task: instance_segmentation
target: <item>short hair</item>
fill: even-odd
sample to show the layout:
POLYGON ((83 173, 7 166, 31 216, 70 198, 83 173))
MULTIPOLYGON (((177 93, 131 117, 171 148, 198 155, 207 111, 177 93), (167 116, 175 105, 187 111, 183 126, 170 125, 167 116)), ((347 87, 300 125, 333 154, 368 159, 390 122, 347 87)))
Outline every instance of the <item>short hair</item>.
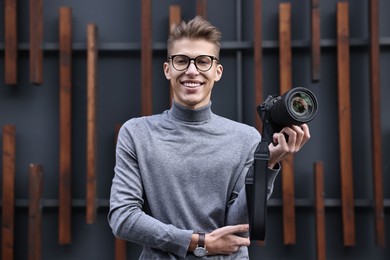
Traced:
POLYGON ((222 34, 218 28, 214 26, 209 22, 201 16, 197 16, 191 20, 187 22, 183 21, 172 29, 167 42, 167 51, 169 56, 175 42, 182 39, 187 38, 194 40, 204 40, 211 43, 215 45, 217 52, 217 57, 218 59, 220 48, 220 41, 222 34))

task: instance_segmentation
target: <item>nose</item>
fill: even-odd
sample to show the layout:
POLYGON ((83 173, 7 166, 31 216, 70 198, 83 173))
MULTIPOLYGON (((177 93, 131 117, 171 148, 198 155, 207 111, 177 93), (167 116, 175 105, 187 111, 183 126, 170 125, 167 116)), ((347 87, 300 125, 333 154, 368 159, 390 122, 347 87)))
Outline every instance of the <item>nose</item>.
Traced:
POLYGON ((187 69, 186 74, 198 74, 198 71, 193 60, 191 60, 188 68, 187 69))

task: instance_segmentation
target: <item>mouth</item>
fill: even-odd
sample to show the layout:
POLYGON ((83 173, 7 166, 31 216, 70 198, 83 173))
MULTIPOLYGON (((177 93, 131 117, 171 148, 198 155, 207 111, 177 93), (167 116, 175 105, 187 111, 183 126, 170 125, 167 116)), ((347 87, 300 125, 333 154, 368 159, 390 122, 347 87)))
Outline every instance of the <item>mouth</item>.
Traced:
POLYGON ((203 83, 201 82, 186 81, 182 81, 181 84, 187 88, 197 88, 203 85, 203 83))

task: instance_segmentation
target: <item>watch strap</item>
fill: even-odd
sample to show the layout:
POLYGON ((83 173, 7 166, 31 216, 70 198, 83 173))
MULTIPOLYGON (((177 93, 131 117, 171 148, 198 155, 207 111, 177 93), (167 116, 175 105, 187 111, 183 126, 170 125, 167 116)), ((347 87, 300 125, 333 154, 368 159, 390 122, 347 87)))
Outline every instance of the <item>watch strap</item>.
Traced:
POLYGON ((201 232, 198 232, 198 237, 199 235, 198 240, 198 247, 203 247, 204 249, 205 245, 205 233, 201 232))

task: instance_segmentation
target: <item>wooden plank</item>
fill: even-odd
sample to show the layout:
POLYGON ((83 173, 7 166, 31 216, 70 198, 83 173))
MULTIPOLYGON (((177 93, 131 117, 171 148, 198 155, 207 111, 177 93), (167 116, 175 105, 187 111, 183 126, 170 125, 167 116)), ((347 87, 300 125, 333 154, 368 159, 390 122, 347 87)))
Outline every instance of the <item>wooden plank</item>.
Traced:
POLYGON ((43 40, 43 0, 30 0, 30 82, 33 84, 43 84, 43 52, 42 48, 43 40))
POLYGON ((120 238, 115 238, 115 260, 126 260, 127 258, 127 242, 126 240, 118 239, 120 238))
MULTIPOLYGON (((126 260, 127 258, 127 241, 125 240, 120 239, 116 237, 115 238, 115 260, 126 260)), ((118 135, 120 128, 122 125, 120 124, 116 124, 115 127, 115 143, 116 145, 118 135)))
MULTIPOLYGON (((280 90, 281 94, 291 89, 292 83, 292 69, 291 64, 292 60, 291 39, 291 3, 281 3, 279 6, 279 42, 280 46, 279 50, 280 66, 280 90)), ((296 240, 295 214, 294 183, 294 173, 293 156, 291 155, 282 161, 282 174, 283 210, 284 243, 285 244, 295 244, 296 240)))
POLYGON ((207 18, 207 0, 197 0, 196 11, 197 15, 201 16, 205 18, 207 18))
POLYGON ((320 80, 321 70, 320 62, 321 58, 320 35, 320 0, 311 0, 311 66, 312 64, 311 69, 312 81, 316 82, 320 80))
POLYGON ((60 90, 60 124, 59 128, 60 132, 60 142, 59 181, 59 244, 70 244, 72 240, 71 237, 71 213, 72 209, 71 180, 71 131, 72 127, 71 112, 72 80, 72 9, 69 7, 60 7, 59 12, 59 24, 60 72, 59 78, 60 90))
POLYGON ((380 60, 379 31, 379 4, 378 0, 371 0, 370 3, 370 74, 371 96, 371 121, 372 155, 373 158, 372 163, 373 180, 374 188, 375 224, 376 246, 385 247, 385 229, 383 193, 382 164, 382 155, 381 124, 380 81, 380 60))
POLYGON ((28 260, 38 260, 42 259, 42 216, 41 201, 43 182, 43 166, 39 164, 30 164, 29 175, 29 197, 28 230, 28 260))
MULTIPOLYGON (((253 12, 254 22, 253 29, 254 27, 254 84, 255 104, 258 105, 263 102, 263 65, 262 67, 263 60, 262 53, 263 49, 262 40, 263 42, 262 35, 262 0, 254 0, 253 12)), ((255 127, 261 134, 263 126, 261 119, 256 112, 255 121, 255 127)))
POLYGON ((316 218, 315 216, 316 228, 316 260, 326 260, 326 247, 325 224, 325 217, 324 196, 325 198, 324 191, 324 169, 323 162, 316 162, 314 166, 315 176, 315 212, 316 218))
POLYGON ((180 24, 181 20, 182 20, 181 15, 181 9, 180 5, 171 5, 169 11, 169 32, 171 32, 174 28, 176 25, 180 24))
POLYGON ((343 227, 343 238, 345 246, 351 246, 355 245, 355 227, 354 204, 353 187, 352 164, 351 124, 350 86, 350 65, 349 42, 349 20, 348 2, 337 2, 337 59, 338 81, 338 98, 339 130, 340 154, 340 164, 342 203, 343 227))
POLYGON ((17 0, 4 0, 5 10, 5 33, 4 44, 5 58, 4 62, 5 72, 5 84, 12 85, 17 84, 17 61, 18 53, 17 46, 18 42, 17 31, 18 33, 17 26, 17 0))
POLYGON ((141 111, 142 115, 152 115, 152 78, 153 80, 152 73, 152 27, 151 0, 142 0, 141 21, 141 103, 141 111))
POLYGON ((14 125, 8 124, 3 126, 3 156, 2 199, 2 249, 1 251, 2 255, 2 259, 14 259, 14 228, 15 206, 15 152, 16 148, 15 143, 15 139, 16 129, 14 125))
MULTIPOLYGON (((171 5, 170 7, 169 32, 173 32, 172 31, 176 25, 180 24, 181 20, 182 20, 181 15, 181 7, 178 5, 171 5)), ((173 99, 173 92, 171 86, 170 89, 170 99, 171 103, 173 99)))
POLYGON ((98 52, 97 39, 98 32, 96 24, 91 23, 87 25, 87 183, 86 192, 87 196, 86 215, 86 222, 89 224, 93 224, 96 218, 97 210, 96 204, 97 168, 97 103, 97 66, 98 52))

